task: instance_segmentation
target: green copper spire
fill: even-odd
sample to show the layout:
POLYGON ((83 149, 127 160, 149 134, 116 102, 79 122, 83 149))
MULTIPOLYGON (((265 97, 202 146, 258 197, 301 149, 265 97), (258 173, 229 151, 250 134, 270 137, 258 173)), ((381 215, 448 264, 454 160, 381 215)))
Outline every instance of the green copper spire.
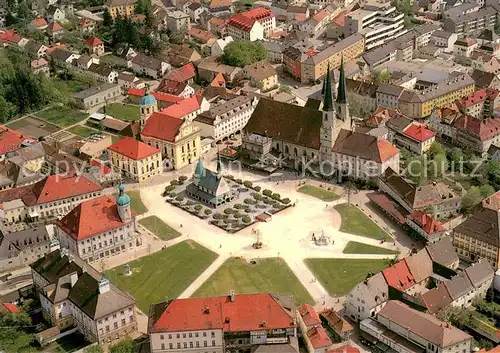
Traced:
POLYGON ((344 69, 344 63, 343 54, 341 58, 341 63, 339 71, 339 80, 336 101, 339 104, 347 104, 346 81, 344 69))
POLYGON ((332 84, 330 67, 330 63, 328 63, 328 67, 327 72, 324 83, 324 96, 323 107, 323 111, 333 111, 334 109, 333 103, 332 84))

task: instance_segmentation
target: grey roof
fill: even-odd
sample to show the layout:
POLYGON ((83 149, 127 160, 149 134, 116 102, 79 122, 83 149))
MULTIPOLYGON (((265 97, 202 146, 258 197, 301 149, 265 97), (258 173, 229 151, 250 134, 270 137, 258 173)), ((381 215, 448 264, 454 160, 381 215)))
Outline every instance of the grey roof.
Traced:
POLYGON ((22 158, 27 161, 28 161, 44 157, 46 155, 46 151, 42 142, 38 142, 34 144, 7 154, 7 158, 10 158, 12 156, 18 156, 22 158))
POLYGON ((494 73, 482 71, 477 69, 474 69, 474 70, 471 75, 471 76, 475 83, 475 85, 481 88, 486 88, 490 87, 491 84, 497 77, 494 73))
POLYGON ((478 262, 473 264, 466 269, 464 271, 474 287, 478 288, 484 283, 493 279, 494 271, 487 260, 482 259, 478 262))
POLYGON ((394 116, 389 119, 386 123, 387 127, 391 128, 397 131, 401 132, 407 127, 412 124, 413 120, 400 113, 396 113, 394 116))
POLYGON ((374 98, 376 97, 376 93, 378 89, 377 85, 370 82, 360 81, 353 79, 347 78, 346 81, 347 89, 349 93, 354 93, 360 95, 369 97, 374 98))
POLYGON ((65 62, 73 53, 70 52, 66 50, 59 48, 57 48, 48 55, 55 60, 57 60, 63 62, 65 62))
POLYGON ((24 49, 32 53, 37 53, 38 51, 38 50, 45 44, 37 42, 33 40, 29 40, 27 44, 24 47, 24 49))
MULTIPOLYGON (((449 16, 448 20, 455 24, 459 24, 467 22, 481 18, 481 17, 490 16, 496 15, 496 10, 492 7, 490 6, 486 6, 477 11, 466 14, 453 14, 449 16)), ((446 30, 453 30, 453 28, 447 28, 448 21, 444 21, 446 30)))
POLYGON ((95 86, 93 86, 85 90, 78 92, 74 94, 74 97, 80 99, 84 99, 88 98, 97 94, 100 94, 109 90, 114 89, 119 86, 115 84, 107 83, 102 83, 95 86))
POLYGON ((453 277, 449 280, 445 281, 444 283, 452 299, 455 300, 463 296, 472 290, 473 290, 472 284, 468 278, 463 272, 453 277))
POLYGON ((273 52, 282 53, 283 51, 283 45, 281 42, 277 41, 260 41, 261 44, 265 47, 268 52, 273 52))
MULTIPOLYGON (((388 290, 388 285, 381 271, 362 282, 357 284, 350 292, 355 297, 364 299, 368 307, 372 308, 381 304, 385 302, 389 299, 388 290)), ((349 294, 348 298, 351 296, 349 294)))
POLYGON ((452 243, 452 239, 446 235, 442 239, 435 243, 430 245, 427 245, 426 248, 432 261, 446 267, 451 267, 451 265, 459 260, 452 243))
POLYGON ((161 69, 162 61, 151 56, 146 55, 141 53, 139 53, 132 59, 132 63, 155 70, 157 70, 161 69))
POLYGON ((230 188, 226 181, 224 177, 218 177, 217 173, 205 168, 204 171, 204 175, 202 175, 199 181, 199 186, 212 192, 216 195, 219 195, 223 193, 228 192, 230 188))
POLYGON ((428 278, 433 274, 433 268, 432 261, 425 249, 423 249, 414 254, 410 254, 412 255, 406 257, 405 261, 408 267, 416 282, 419 283, 428 278))
POLYGON ((46 246, 50 241, 49 235, 45 226, 40 226, 14 232, 10 232, 6 229, 1 229, 0 240, 0 259, 6 259, 10 257, 10 255, 16 254, 20 251, 33 247, 46 246))
POLYGON ((452 16, 458 16, 465 12, 473 9, 477 7, 479 7, 477 3, 470 3, 466 2, 464 3, 453 7, 445 11, 445 15, 452 16))
POLYGON ((483 210, 476 211, 454 229, 454 233, 460 233, 494 246, 496 248, 500 247, 500 212, 489 209, 481 209, 483 210))
POLYGON ((89 68, 88 67, 88 71, 92 72, 101 76, 105 76, 106 77, 110 75, 114 70, 111 68, 107 66, 96 64, 91 64, 89 68))
POLYGON ((378 86, 377 93, 380 93, 393 96, 398 97, 401 95, 404 90, 404 88, 403 87, 387 83, 383 83, 378 86))
POLYGON ((442 30, 437 30, 432 33, 432 37, 441 38, 447 39, 453 35, 454 33, 442 30))
MULTIPOLYGON (((217 116, 220 116, 231 111, 232 110, 247 104, 251 104, 254 99, 255 98, 247 95, 236 96, 230 95, 223 95, 220 101, 215 101, 211 102, 212 105, 209 110, 200 114, 194 120, 204 122, 208 120, 215 120, 217 116), (228 96, 226 100, 224 96, 228 96)), ((234 115, 230 114, 227 118, 228 119, 234 115)))
POLYGON ((306 64, 310 64, 314 65, 322 62, 326 60, 335 54, 340 52, 352 45, 356 43, 364 40, 364 38, 360 33, 356 33, 351 35, 344 39, 328 47, 317 54, 309 58, 305 62, 306 64))

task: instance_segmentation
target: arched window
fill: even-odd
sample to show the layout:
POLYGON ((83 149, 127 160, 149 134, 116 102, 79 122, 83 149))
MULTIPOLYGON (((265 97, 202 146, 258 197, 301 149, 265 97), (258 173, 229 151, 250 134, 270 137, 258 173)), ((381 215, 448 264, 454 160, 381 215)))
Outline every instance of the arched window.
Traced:
POLYGON ((297 148, 294 148, 294 156, 296 157, 298 154, 297 148))
POLYGON ((289 154, 289 148, 286 144, 285 149, 285 153, 288 154, 289 154))

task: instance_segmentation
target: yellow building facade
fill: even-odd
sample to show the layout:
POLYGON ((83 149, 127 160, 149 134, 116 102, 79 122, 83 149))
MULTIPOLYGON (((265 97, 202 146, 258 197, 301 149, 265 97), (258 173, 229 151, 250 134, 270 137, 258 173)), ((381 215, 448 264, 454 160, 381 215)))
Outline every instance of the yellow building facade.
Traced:
POLYGON ((133 15, 137 6, 137 0, 111 0, 106 2, 106 6, 110 13, 112 18, 115 19, 118 17, 129 17, 133 15))

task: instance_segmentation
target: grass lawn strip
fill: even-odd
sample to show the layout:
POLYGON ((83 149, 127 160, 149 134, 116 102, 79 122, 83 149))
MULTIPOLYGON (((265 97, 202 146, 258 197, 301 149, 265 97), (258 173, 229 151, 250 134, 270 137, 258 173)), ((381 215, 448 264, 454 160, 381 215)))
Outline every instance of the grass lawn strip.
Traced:
POLYGON ((336 194, 332 191, 326 189, 311 185, 303 185, 297 190, 300 192, 319 199, 325 202, 329 202, 334 201, 340 198, 340 196, 336 194))
POLYGON ((348 254, 378 254, 395 255, 400 252, 393 250, 375 246, 357 242, 353 241, 349 241, 343 251, 343 253, 348 254))
POLYGON ((335 208, 340 214, 342 221, 340 231, 356 235, 379 240, 391 241, 393 239, 360 210, 355 206, 344 203, 335 206, 335 208))
MULTIPOLYGON (((111 103, 106 106, 106 114, 118 119, 125 121, 135 121, 140 119, 140 112, 138 106, 129 105, 120 103, 111 103)), ((102 107, 100 111, 103 111, 102 107)))
POLYGON ((330 295, 335 296, 342 296, 348 293, 355 285, 364 280, 369 272, 376 273, 388 266, 388 261, 384 259, 379 260, 377 259, 306 259, 305 262, 309 269, 310 269, 330 295))
POLYGON ((74 134, 85 138, 95 134, 103 134, 98 130, 94 129, 84 126, 80 125, 76 125, 68 129, 68 131, 74 134))
POLYGON ((250 264, 245 259, 237 258, 229 258, 193 295, 193 297, 215 296, 226 295, 231 290, 235 290, 235 294, 242 294, 266 292, 280 293, 293 295, 297 303, 307 303, 314 304, 314 301, 308 292, 282 258, 274 258, 258 259, 256 264, 250 264))
POLYGON ((162 240, 170 240, 181 236, 181 233, 171 227, 161 220, 159 217, 153 215, 148 217, 147 217, 140 220, 139 223, 162 240))
POLYGON ((82 121, 88 117, 88 114, 80 111, 69 108, 65 106, 56 106, 36 113, 36 116, 46 121, 57 125, 61 127, 67 127, 75 124, 82 121))
POLYGON ((185 241, 150 255, 133 261, 129 263, 132 273, 130 276, 124 276, 122 266, 106 271, 105 274, 110 280, 113 283, 123 290, 131 293, 136 299, 139 307, 143 312, 147 313, 150 304, 172 299, 176 298, 214 261, 219 256, 194 241, 185 241))

